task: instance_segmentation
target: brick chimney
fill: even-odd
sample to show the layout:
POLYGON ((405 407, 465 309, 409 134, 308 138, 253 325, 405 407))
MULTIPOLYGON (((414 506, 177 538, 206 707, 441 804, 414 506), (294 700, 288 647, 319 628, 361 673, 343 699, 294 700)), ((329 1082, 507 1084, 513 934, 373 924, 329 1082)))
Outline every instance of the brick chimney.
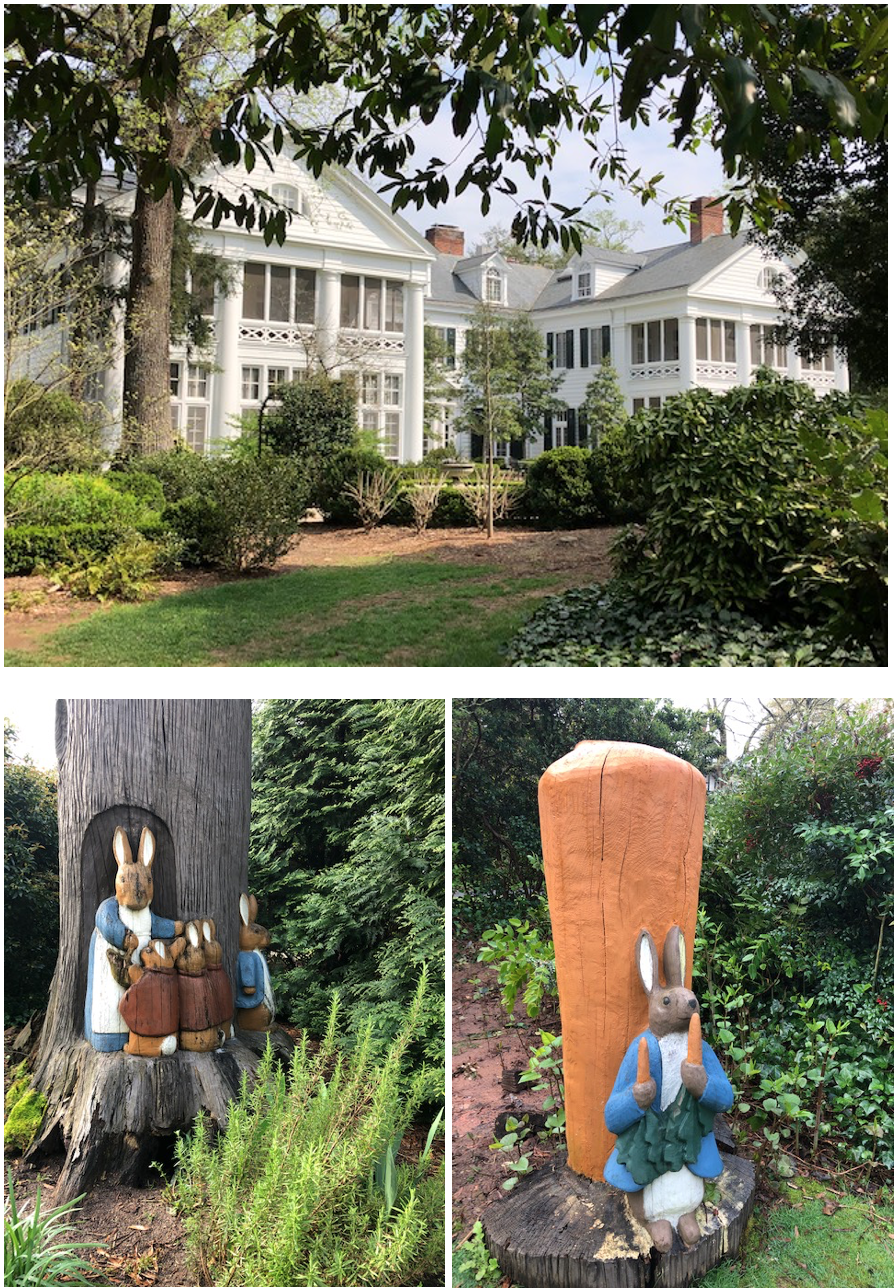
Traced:
POLYGON ((721 200, 709 197, 700 197, 690 202, 690 210, 694 218, 690 225, 690 238, 691 244, 698 244, 712 236, 723 234, 723 208, 721 200))
POLYGON ((439 253, 460 256, 464 256, 464 234, 462 230, 454 226, 444 225, 435 225, 426 230, 425 237, 439 253))

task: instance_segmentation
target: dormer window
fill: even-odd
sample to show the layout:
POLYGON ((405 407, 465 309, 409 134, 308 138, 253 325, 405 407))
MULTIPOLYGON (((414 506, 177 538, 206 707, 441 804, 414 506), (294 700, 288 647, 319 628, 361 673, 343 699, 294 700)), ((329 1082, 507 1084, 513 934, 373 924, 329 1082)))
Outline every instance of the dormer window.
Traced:
POLYGON ((306 214, 306 200, 303 194, 293 185, 285 184, 275 184, 272 189, 273 200, 280 206, 300 214, 306 214))
POLYGON ((592 298, 592 272, 590 268, 578 270, 577 277, 577 299, 592 298))
POLYGON ((486 273, 485 282, 485 298, 487 303, 499 304, 503 304, 503 275, 498 268, 489 268, 486 273))
POLYGON ((761 268, 758 277, 758 288, 768 293, 772 293, 776 285, 784 275, 780 267, 775 267, 770 266, 761 268))

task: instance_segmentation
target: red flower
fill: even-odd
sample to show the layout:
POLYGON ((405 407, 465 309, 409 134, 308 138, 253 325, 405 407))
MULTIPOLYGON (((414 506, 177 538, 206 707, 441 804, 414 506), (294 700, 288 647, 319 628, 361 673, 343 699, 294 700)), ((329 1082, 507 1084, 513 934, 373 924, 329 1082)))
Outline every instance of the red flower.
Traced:
POLYGON ((880 997, 879 996, 876 1000, 879 1005, 884 1009, 888 1009, 889 1004, 888 1001, 880 997))
POLYGON ((882 765, 884 759, 880 756, 866 756, 861 758, 855 771, 855 778, 860 779, 871 779, 882 765))

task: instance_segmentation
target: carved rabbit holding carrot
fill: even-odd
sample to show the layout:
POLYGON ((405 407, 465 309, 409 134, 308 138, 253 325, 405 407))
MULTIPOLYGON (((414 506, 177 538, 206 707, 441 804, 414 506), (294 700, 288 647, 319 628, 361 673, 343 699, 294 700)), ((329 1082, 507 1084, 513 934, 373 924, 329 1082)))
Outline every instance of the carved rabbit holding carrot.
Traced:
POLYGON ((665 984, 661 985, 657 950, 649 932, 643 929, 636 942, 636 963, 649 1006, 649 1028, 630 1043, 604 1111, 607 1126, 619 1139, 603 1171, 607 1182, 626 1192, 633 1217, 648 1229, 657 1250, 670 1251, 675 1229, 686 1247, 695 1245, 701 1237, 696 1212, 704 1197, 704 1179, 719 1176, 723 1166, 713 1134, 714 1115, 732 1108, 733 1090, 713 1051, 702 1040, 697 998, 685 985, 685 942, 680 928, 674 925, 666 936, 663 952, 665 984))

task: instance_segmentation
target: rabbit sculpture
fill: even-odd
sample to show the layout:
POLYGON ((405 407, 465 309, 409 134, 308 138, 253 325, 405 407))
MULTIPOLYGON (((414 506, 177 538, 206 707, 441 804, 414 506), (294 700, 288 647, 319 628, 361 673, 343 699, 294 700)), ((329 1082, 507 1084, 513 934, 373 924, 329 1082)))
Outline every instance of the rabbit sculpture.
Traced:
POLYGON ((245 1030, 263 1031, 269 1028, 274 1016, 274 1001, 268 966, 260 950, 270 944, 270 933, 256 922, 258 907, 256 897, 243 894, 240 898, 239 954, 237 960, 237 983, 236 1002, 238 1027, 245 1030))
POLYGON ((211 1001, 211 1021, 220 1031, 220 1044, 234 1036, 234 1003, 232 990, 229 979, 222 965, 223 950, 216 938, 216 928, 213 920, 207 918, 201 922, 203 937, 203 947, 211 1001))
POLYGON ((660 984, 658 954, 650 933, 643 929, 636 942, 636 964, 648 1002, 648 1029, 630 1043, 605 1109, 605 1122, 619 1140, 604 1169, 605 1180, 626 1193, 633 1217, 648 1230, 659 1253, 671 1250, 675 1230, 686 1247, 693 1247, 701 1237, 696 1211, 704 1197, 704 1179, 718 1176, 723 1167, 713 1133, 714 1115, 732 1108, 733 1090, 713 1051, 701 1039, 698 999, 684 985, 686 967, 684 938, 679 927, 673 925, 666 936, 663 952, 665 985, 660 984))
POLYGON ((190 921, 185 928, 185 947, 177 959, 180 999, 180 1045, 183 1050, 197 1052, 210 1052, 221 1046, 224 1039, 222 1031, 214 1019, 214 1002, 211 983, 206 966, 203 930, 199 921, 190 921))
POLYGON ((130 1033, 119 1007, 129 981, 128 965, 139 965, 141 952, 153 938, 172 939, 183 932, 183 923, 158 916, 150 908, 154 892, 152 870, 156 852, 154 833, 144 826, 135 860, 125 829, 117 826, 112 846, 117 868, 115 895, 104 901, 97 910, 88 955, 88 975, 85 1005, 85 1035, 95 1049, 108 1052, 123 1050, 130 1033))
POLYGON ((141 966, 129 965, 130 986, 123 996, 119 1009, 131 1033, 123 1050, 128 1054, 153 1057, 173 1054, 177 1048, 180 1014, 178 981, 175 969, 176 962, 185 945, 185 939, 178 938, 168 947, 160 940, 153 941, 141 953, 141 966))

